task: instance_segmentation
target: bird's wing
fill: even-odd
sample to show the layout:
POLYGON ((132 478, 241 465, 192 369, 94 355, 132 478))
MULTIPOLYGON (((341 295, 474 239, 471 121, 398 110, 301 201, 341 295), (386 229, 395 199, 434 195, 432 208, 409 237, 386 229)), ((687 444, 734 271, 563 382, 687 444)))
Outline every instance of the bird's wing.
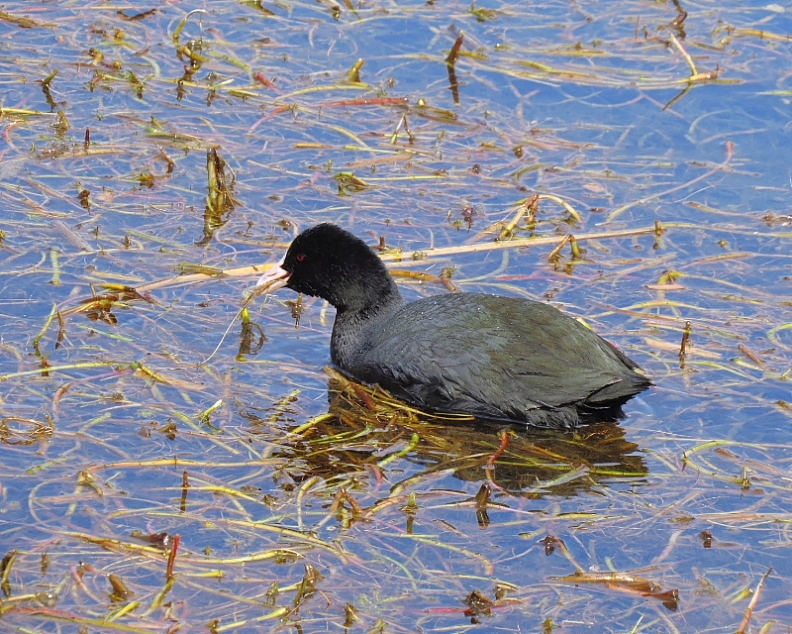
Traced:
POLYGON ((408 304, 370 334, 368 349, 352 373, 371 383, 378 383, 398 396, 430 408, 456 407, 483 416, 525 417, 525 412, 541 407, 556 407, 587 401, 600 402, 624 397, 641 390, 631 383, 634 364, 612 346, 577 321, 544 304, 531 302, 529 311, 521 299, 493 302, 483 295, 474 304, 453 299, 464 296, 443 295, 408 304))

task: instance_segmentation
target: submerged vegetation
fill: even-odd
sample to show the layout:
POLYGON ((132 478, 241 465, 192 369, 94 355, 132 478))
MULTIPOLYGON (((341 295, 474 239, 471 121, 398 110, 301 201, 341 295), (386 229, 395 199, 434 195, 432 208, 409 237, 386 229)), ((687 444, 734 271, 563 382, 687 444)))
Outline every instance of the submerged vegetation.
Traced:
POLYGON ((58 3, 10 1, 0 13, 0 622, 14 632, 502 631, 571 632, 788 632, 792 626, 790 427, 792 419, 792 225, 789 172, 790 24, 785 6, 668 2, 484 4, 216 0, 199 8, 157 0, 146 5, 75 1, 58 3), (409 297, 465 289, 546 300, 585 320, 651 373, 655 387, 626 406, 626 419, 566 433, 494 427, 421 413, 327 369, 331 309, 312 298, 250 296, 252 282, 302 228, 320 221, 337 221, 376 247, 409 297))

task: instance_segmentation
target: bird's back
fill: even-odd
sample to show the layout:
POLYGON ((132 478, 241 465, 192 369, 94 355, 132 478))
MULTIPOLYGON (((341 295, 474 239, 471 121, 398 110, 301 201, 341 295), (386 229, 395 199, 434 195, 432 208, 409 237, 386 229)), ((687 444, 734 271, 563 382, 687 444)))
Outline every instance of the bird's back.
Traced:
POLYGON ((523 299, 467 293, 434 296, 403 305, 388 315, 370 322, 355 336, 356 346, 339 366, 360 381, 378 384, 400 398, 428 410, 470 413, 481 417, 516 420, 540 425, 568 427, 578 424, 581 408, 606 406, 624 401, 649 385, 649 380, 640 373, 638 366, 614 347, 577 321, 548 305, 523 299))

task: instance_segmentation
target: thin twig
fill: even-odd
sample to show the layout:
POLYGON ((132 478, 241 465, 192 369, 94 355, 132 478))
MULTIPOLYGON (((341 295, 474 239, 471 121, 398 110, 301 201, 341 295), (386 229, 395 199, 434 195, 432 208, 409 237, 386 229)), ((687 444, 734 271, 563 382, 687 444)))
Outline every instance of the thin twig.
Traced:
MULTIPOLYGON (((220 279, 250 278, 262 274, 275 264, 268 263, 222 270, 212 274, 198 273, 175 276, 140 285, 134 289, 139 293, 175 286, 220 279)), ((545 236, 486 243, 437 248, 421 252, 425 258, 440 257, 465 253, 485 252, 486 251, 537 246, 554 245, 565 240, 566 236, 545 236)), ((576 240, 595 240, 653 234, 657 230, 653 226, 627 230, 598 232, 576 235, 576 240)), ((380 255, 384 261, 401 260, 405 259, 405 254, 400 252, 380 255)), ((270 246, 287 248, 289 243, 278 243, 270 246)), ((261 294, 254 292, 249 300, 261 294)))
POLYGON ((700 74, 691 56, 687 52, 673 33, 669 33, 670 39, 673 44, 680 52, 688 64, 691 70, 691 75, 696 76, 700 74))
POLYGON ((744 618, 736 634, 745 634, 747 630, 749 623, 756 605, 757 604, 765 583, 773 569, 770 567, 759 582, 751 600, 746 610, 744 618))

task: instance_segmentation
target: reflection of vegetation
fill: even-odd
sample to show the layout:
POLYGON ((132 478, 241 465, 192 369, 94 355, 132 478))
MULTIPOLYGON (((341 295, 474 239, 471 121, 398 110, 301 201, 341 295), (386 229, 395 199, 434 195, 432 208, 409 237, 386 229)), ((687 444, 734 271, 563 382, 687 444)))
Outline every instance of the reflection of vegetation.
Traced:
POLYGON ((230 214, 235 208, 238 202, 233 194, 233 189, 235 178, 232 173, 226 174, 227 166, 225 162, 219 155, 216 148, 210 148, 207 152, 207 159, 206 164, 208 179, 208 191, 204 216, 203 238, 195 244, 202 247, 209 243, 217 230, 226 224, 230 214))
POLYGON ((54 432, 54 427, 50 419, 45 423, 40 421, 11 416, 0 419, 0 443, 7 445, 35 445, 50 440, 54 432))
POLYGON ((348 196, 352 194, 362 192, 369 188, 369 185, 364 181, 350 172, 340 172, 332 176, 338 185, 338 193, 342 196, 348 196))
POLYGON ((249 312, 246 307, 241 314, 241 321, 242 329, 240 335, 240 341, 237 359, 242 360, 247 356, 257 354, 261 349, 266 340, 266 336, 261 326, 255 322, 251 321, 249 312))
POLYGON ((454 103, 459 105, 459 84, 456 73, 455 66, 459 51, 462 45, 464 38, 463 34, 460 34, 457 38, 446 59, 447 70, 449 77, 449 84, 453 97, 454 103))

